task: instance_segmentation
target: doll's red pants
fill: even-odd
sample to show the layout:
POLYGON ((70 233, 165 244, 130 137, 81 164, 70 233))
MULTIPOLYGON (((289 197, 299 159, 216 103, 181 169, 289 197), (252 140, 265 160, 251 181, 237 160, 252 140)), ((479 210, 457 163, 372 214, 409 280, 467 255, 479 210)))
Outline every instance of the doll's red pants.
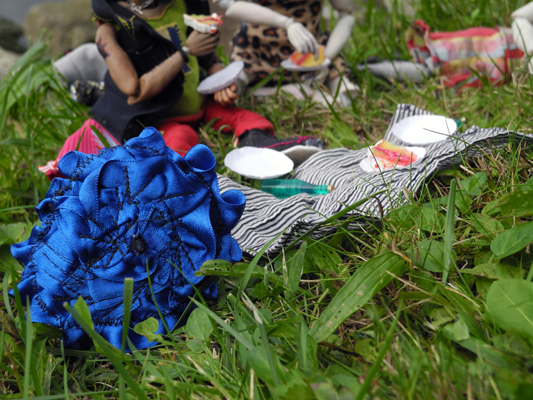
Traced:
POLYGON ((186 152, 199 143, 198 135, 193 127, 200 123, 207 123, 213 120, 217 120, 211 127, 218 132, 222 127, 222 133, 231 133, 231 130, 238 137, 247 130, 256 129, 261 129, 273 135, 274 131, 272 123, 262 116, 254 112, 244 109, 231 106, 223 106, 211 99, 208 99, 200 113, 192 116, 170 118, 154 126, 162 132, 166 145, 178 153, 183 156, 186 152))
MULTIPOLYGON (((251 111, 231 106, 222 106, 210 99, 205 102, 203 110, 198 115, 168 119, 154 126, 162 132, 166 145, 171 148, 182 156, 200 141, 194 127, 201 123, 207 123, 216 120, 212 126, 216 131, 220 130, 224 133, 234 133, 237 137, 246 131, 252 129, 260 129, 272 134, 274 133, 273 125, 265 118, 251 111)), ((105 147, 119 145, 115 138, 111 135, 94 119, 87 119, 79 129, 66 140, 57 158, 53 161, 49 161, 45 166, 39 167, 40 171, 45 173, 50 180, 61 175, 57 168, 58 161, 69 151, 76 150, 88 154, 93 154, 105 147), (107 143, 102 143, 98 135, 94 132, 92 126, 101 132, 107 143)))

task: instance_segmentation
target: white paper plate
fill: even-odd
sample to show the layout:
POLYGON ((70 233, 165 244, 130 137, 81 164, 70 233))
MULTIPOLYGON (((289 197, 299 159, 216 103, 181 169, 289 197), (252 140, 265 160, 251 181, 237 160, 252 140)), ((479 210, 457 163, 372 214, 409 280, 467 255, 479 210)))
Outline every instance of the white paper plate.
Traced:
POLYGON ((198 92, 206 95, 215 93, 220 90, 221 90, 230 86, 238 80, 238 77, 244 68, 244 62, 241 60, 230 63, 227 67, 210 76, 202 81, 197 88, 198 92))
POLYGON ((296 64, 289 59, 284 60, 281 62, 281 66, 285 69, 289 71, 306 72, 311 71, 315 71, 323 69, 328 67, 331 63, 331 61, 327 58, 326 58, 323 63, 317 66, 309 67, 301 67, 296 64))
POLYGON ((446 140, 450 136, 457 132, 457 124, 453 119, 438 115, 420 115, 408 117, 395 124, 392 130, 392 134, 405 143, 417 145, 424 145, 446 140))
POLYGON ((388 170, 397 169, 404 169, 413 167, 422 162, 425 157, 426 153, 426 149, 421 147, 404 147, 409 151, 417 155, 417 160, 410 164, 405 166, 396 165, 391 168, 384 168, 376 167, 375 159, 372 154, 371 149, 376 146, 384 140, 381 140, 374 146, 369 147, 367 151, 367 156, 358 164, 364 172, 380 172, 388 170))
POLYGON ((243 147, 233 150, 227 154, 224 161, 225 166, 237 173, 243 176, 254 179, 269 179, 276 178, 291 172, 294 168, 294 164, 292 160, 284 154, 275 150, 267 148, 247 147, 243 147))

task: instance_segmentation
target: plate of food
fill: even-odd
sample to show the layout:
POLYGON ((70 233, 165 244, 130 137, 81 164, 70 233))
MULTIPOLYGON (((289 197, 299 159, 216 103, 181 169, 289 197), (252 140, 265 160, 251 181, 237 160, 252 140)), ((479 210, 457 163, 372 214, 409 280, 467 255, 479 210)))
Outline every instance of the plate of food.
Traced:
POLYGON ((244 68, 244 63, 241 59, 233 62, 223 69, 201 81, 197 89, 200 93, 207 95, 215 93, 220 90, 221 90, 230 86, 238 80, 239 75, 244 68))
POLYGON ((290 58, 285 60, 281 62, 281 66, 287 70, 292 71, 303 72, 320 70, 328 67, 332 63, 329 59, 325 57, 324 52, 324 46, 320 45, 319 48, 319 56, 316 60, 314 53, 298 53, 297 51, 292 54, 290 58))
POLYGON ((394 169, 399 169, 410 168, 420 163, 424 158, 426 153, 426 149, 419 147, 406 147, 398 146, 383 140, 381 140, 374 145, 369 147, 367 156, 359 164, 363 171, 368 172, 381 172, 394 169))
POLYGON ((275 150, 267 148, 249 147, 242 147, 233 150, 225 156, 224 165, 231 170, 243 176, 253 179, 270 179, 279 177, 289 173, 294 169, 294 164, 292 160, 284 154, 275 150))
POLYGON ((183 14, 185 24, 193 29, 202 33, 209 33, 213 34, 217 32, 218 28, 222 25, 222 16, 215 13, 211 15, 197 15, 195 14, 191 15, 183 14))
POLYGON ((392 134, 405 143, 416 145, 425 145, 445 140, 450 136, 455 134, 458 128, 456 120, 440 115, 418 115, 405 118, 392 127, 392 134))

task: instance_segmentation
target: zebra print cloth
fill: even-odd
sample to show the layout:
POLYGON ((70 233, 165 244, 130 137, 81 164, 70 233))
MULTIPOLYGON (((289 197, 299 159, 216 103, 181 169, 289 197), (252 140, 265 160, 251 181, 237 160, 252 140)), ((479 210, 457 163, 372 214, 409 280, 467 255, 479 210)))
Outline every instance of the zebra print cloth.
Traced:
MULTIPOLYGON (((359 165, 360 161, 367 155, 367 149, 353 150, 338 148, 319 152, 295 169, 294 178, 318 185, 333 185, 337 188, 327 195, 317 196, 301 194, 285 199, 278 199, 267 193, 238 184, 226 177, 219 176, 220 190, 238 189, 245 195, 247 203, 242 218, 232 233, 244 252, 252 254, 256 253, 281 232, 286 231, 268 247, 267 253, 277 253, 313 227, 348 206, 385 189, 384 193, 378 195, 344 217, 358 217, 348 227, 354 229, 363 224, 369 217, 381 218, 380 203, 385 214, 391 210, 407 203, 411 194, 415 191, 438 170, 453 168, 462 162, 465 156, 471 157, 484 155, 482 148, 501 148, 511 140, 533 143, 533 135, 521 134, 498 128, 485 129, 474 126, 466 131, 446 140, 426 146, 427 153, 423 162, 412 168, 385 172, 381 174, 363 172, 359 165)), ((392 135, 391 128, 404 118, 416 115, 432 115, 412 105, 400 104, 394 114, 390 125, 385 135, 385 140, 400 145, 407 145, 392 135)), ((331 231, 331 227, 324 226, 315 231, 314 235, 320 237, 331 231)))

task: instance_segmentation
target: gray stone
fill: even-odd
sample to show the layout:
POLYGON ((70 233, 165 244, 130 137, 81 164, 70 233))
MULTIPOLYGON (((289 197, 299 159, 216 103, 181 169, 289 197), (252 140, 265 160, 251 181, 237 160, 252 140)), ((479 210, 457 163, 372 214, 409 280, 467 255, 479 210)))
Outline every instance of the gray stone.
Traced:
POLYGON ((0 18, 0 45, 3 49, 11 51, 17 53, 23 53, 26 49, 19 42, 23 35, 23 31, 22 27, 11 21, 7 20, 3 18, 0 18))
POLYGON ((0 47, 0 80, 4 78, 8 71, 16 62, 19 58, 20 56, 17 54, 13 52, 4 49, 0 47))
POLYGON ((47 3, 32 7, 28 13, 24 25, 24 30, 30 42, 38 39, 43 31, 45 31, 44 39, 50 39, 50 56, 55 57, 61 55, 68 49, 73 49, 82 44, 89 42, 93 42, 98 24, 92 20, 91 4, 90 0, 68 0, 64 2, 52 3, 47 3))

